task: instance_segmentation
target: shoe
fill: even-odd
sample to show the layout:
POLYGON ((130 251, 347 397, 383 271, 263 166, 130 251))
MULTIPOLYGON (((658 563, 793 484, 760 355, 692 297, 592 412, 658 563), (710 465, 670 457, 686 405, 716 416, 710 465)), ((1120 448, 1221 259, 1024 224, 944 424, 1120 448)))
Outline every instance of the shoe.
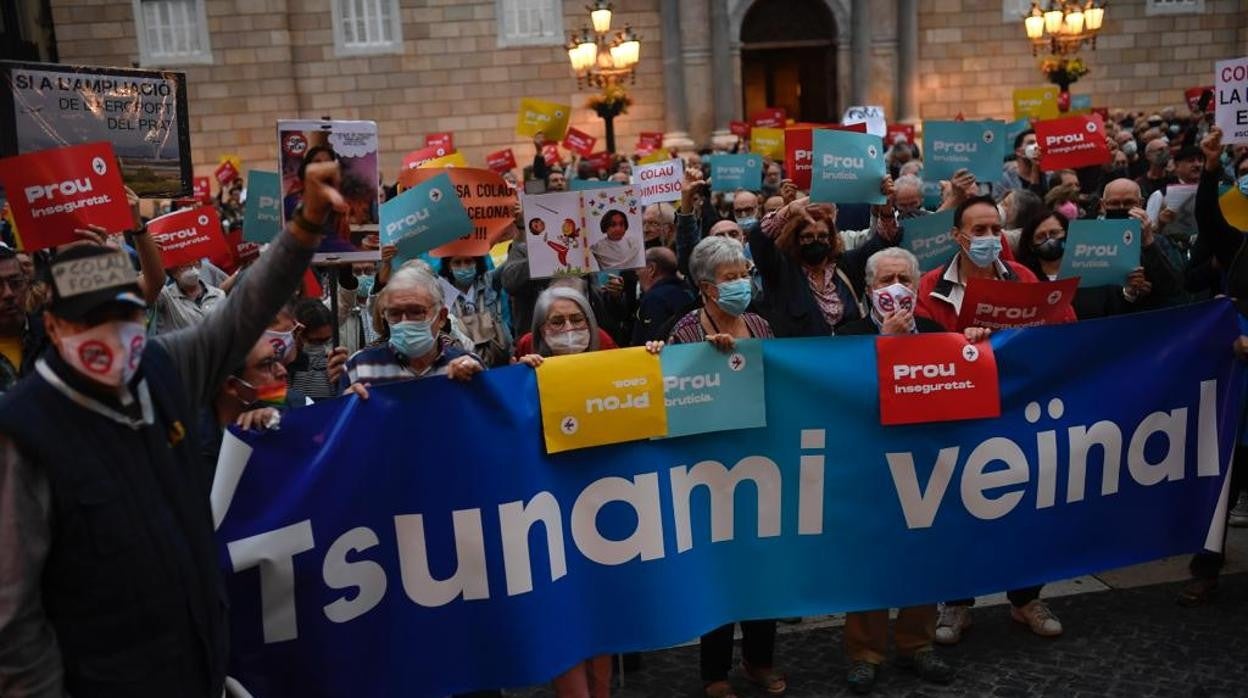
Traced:
POLYGON ((956 644, 960 641, 964 631, 972 626, 972 622, 969 606, 950 606, 946 605, 941 607, 935 634, 935 639, 938 643, 948 645, 956 644))
POLYGON ((897 666, 911 671, 924 681, 942 685, 950 683, 956 677, 956 670, 938 656, 934 650, 929 648, 921 650, 910 656, 899 656, 896 661, 897 666))
POLYGON ((1042 637, 1055 637, 1061 635, 1063 630, 1061 623, 1044 601, 1035 599, 1021 607, 1011 607, 1011 618, 1017 622, 1028 625, 1032 632, 1042 637))
POLYGON ((1228 525, 1234 527, 1248 527, 1248 490, 1240 492, 1236 503, 1229 513, 1228 525))
POLYGON ((872 691, 876 681, 877 666, 867 661, 854 661, 850 666, 847 675, 847 681, 850 688, 855 694, 862 695, 868 694, 872 691))
POLYGON ((1194 579, 1188 582, 1181 591, 1176 600, 1180 606, 1191 608, 1210 604, 1216 599, 1218 591, 1218 577, 1210 579, 1194 579))

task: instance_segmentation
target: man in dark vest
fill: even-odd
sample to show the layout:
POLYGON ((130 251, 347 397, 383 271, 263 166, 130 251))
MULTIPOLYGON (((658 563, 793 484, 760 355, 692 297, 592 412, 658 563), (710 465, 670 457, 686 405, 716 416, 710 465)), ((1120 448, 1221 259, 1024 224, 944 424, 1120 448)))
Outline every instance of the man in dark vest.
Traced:
POLYGON ((0 696, 89 698, 102 696, 216 698, 222 696, 227 658, 226 602, 218 572, 209 499, 211 467, 200 462, 196 418, 256 342, 269 321, 297 287, 322 237, 322 225, 332 209, 345 211, 336 162, 309 166, 302 207, 220 309, 194 328, 146 340, 144 305, 131 263, 122 252, 94 244, 63 251, 51 264, 52 298, 43 319, 53 347, 43 354, 32 373, 0 400, 0 696))

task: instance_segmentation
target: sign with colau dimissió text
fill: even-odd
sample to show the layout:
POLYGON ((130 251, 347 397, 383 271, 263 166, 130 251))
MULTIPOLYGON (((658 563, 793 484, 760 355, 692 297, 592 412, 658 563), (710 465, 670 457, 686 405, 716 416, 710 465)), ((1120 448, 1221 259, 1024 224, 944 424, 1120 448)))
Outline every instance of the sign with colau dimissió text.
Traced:
POLYGON ((634 166, 632 176, 632 186, 642 206, 648 206, 655 203, 679 201, 684 179, 684 164, 682 159, 674 158, 656 163, 634 166))

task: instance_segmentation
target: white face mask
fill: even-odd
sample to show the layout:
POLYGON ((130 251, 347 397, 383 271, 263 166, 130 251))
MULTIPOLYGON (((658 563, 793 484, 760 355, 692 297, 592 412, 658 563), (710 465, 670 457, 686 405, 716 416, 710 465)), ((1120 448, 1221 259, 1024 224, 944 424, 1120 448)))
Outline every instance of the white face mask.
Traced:
POLYGON ((1038 143, 1030 143, 1025 146, 1023 150, 1023 157, 1029 161, 1034 161, 1038 159, 1039 151, 1038 143))
POLYGON ((194 267, 190 267, 180 272, 177 278, 177 283, 183 288, 196 286, 200 281, 201 278, 200 269, 194 267))
POLYGON ((553 332, 545 335, 546 342, 553 354, 557 356, 584 352, 589 347, 590 337, 588 328, 563 332, 553 332))
POLYGON ((289 363, 295 356, 296 350, 293 331, 279 332, 265 329, 264 336, 273 346, 276 354, 283 363, 289 363))
POLYGON ((902 284, 896 283, 889 286, 871 291, 872 304, 877 314, 882 318, 891 313, 900 310, 908 310, 913 311, 915 303, 915 293, 908 287, 902 284))
POLYGON ((146 328, 142 322, 112 321, 88 329, 79 333, 61 338, 59 350, 62 357, 75 371, 99 383, 113 387, 119 387, 128 384, 138 370, 146 343, 146 328))

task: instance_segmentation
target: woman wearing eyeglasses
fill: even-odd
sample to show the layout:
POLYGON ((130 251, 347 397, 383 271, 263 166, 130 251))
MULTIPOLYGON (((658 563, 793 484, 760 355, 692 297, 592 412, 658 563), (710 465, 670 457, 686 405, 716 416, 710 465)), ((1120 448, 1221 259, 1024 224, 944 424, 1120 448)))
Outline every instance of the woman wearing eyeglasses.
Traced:
MULTIPOLYGON (((865 265, 867 258, 879 250, 896 245, 899 237, 895 215, 891 206, 876 207, 873 234, 859 247, 848 252, 835 225, 836 206, 811 203, 806 196, 789 203, 746 230, 755 264, 762 282, 763 292, 758 307, 777 337, 826 336, 833 334, 836 327, 863 317, 861 301, 865 286, 865 265)), ((892 179, 884 178, 881 191, 892 199, 892 179)))

